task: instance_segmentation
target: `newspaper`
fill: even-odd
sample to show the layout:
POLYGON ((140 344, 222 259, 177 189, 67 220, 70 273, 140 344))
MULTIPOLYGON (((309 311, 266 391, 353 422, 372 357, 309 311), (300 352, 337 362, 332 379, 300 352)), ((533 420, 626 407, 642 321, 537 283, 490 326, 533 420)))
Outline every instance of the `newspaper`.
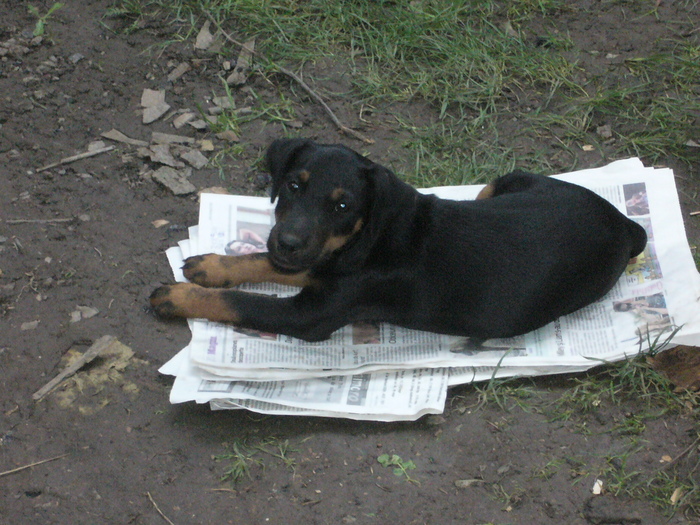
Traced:
MULTIPOLYGON (((355 323, 335 332, 329 340, 311 343, 282 335, 258 332, 203 320, 190 320, 192 342, 160 369, 162 373, 176 376, 170 402, 209 402, 213 409, 243 408, 267 414, 313 415, 387 421, 412 420, 427 414, 442 412, 448 386, 501 377, 542 375, 582 371, 601 363, 619 360, 660 345, 697 344, 700 340, 700 280, 686 238, 672 170, 645 167, 638 158, 617 161, 605 167, 554 176, 592 189, 646 229, 649 240, 644 252, 631 262, 615 287, 600 301, 528 334, 505 340, 488 340, 481 348, 471 345, 469 339, 412 330, 381 323, 355 323)), ((186 257, 203 253, 236 254, 266 251, 265 241, 274 223, 274 207, 267 198, 202 194, 198 226, 189 229, 189 238, 165 252, 178 282, 185 280, 180 269, 186 257)), ((483 185, 423 189, 419 191, 454 200, 474 199, 483 185)), ((299 289, 268 283, 240 286, 242 290, 279 296, 295 295, 299 289)))

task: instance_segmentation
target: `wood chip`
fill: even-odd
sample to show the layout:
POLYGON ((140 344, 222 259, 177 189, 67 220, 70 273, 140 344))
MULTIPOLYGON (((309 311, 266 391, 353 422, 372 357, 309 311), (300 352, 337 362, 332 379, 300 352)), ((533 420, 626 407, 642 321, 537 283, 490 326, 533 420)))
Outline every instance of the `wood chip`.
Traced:
POLYGON ((198 142, 199 146, 202 151, 214 151, 214 145, 212 141, 208 139, 203 139, 199 141, 198 142))
POLYGON ((112 129, 112 130, 102 133, 101 136, 107 139, 136 146, 144 147, 149 146, 147 142, 140 140, 131 138, 116 129, 112 129))
POLYGON ((255 52, 255 38, 254 38, 243 44, 242 48, 237 60, 236 65, 233 71, 226 80, 227 84, 236 86, 244 84, 247 80, 254 52, 255 52))
POLYGON ((151 161, 175 168, 180 168, 184 167, 184 163, 176 159, 171 152, 168 144, 154 144, 149 148, 151 161))
POLYGON ((144 108, 142 120, 143 124, 149 124, 157 120, 163 116, 170 109, 170 105, 165 102, 144 108))
POLYGON ((144 89, 142 93, 141 102, 141 106, 145 108, 156 106, 165 103, 165 90, 160 90, 144 89))
POLYGON ((202 119, 198 119, 187 122, 189 125, 198 130, 202 130, 206 129, 209 125, 209 123, 202 119))
POLYGON ((173 120, 173 126, 177 129, 179 129, 187 123, 195 119, 197 114, 191 112, 187 112, 180 115, 173 120))
POLYGON ((177 80, 181 77, 186 73, 191 70, 191 67, 187 62, 181 63, 174 69, 168 74, 167 79, 168 81, 173 82, 177 80))
POLYGON ((200 169, 204 167, 208 164, 208 158, 204 155, 198 150, 194 149, 188 149, 180 154, 180 157, 183 159, 195 169, 200 169))
POLYGON ((176 195, 187 195, 195 192, 196 188, 193 184, 189 182, 188 177, 191 173, 191 168, 187 168, 183 170, 177 170, 170 167, 164 166, 153 172, 152 178, 170 190, 176 195))
POLYGON ((195 139, 191 137, 169 134, 157 132, 152 132, 152 142, 160 144, 195 144, 195 139))
POLYGON ((210 31, 210 21, 205 21, 196 38, 195 44, 194 45, 195 49, 204 50, 208 49, 212 45, 214 41, 214 37, 210 31))

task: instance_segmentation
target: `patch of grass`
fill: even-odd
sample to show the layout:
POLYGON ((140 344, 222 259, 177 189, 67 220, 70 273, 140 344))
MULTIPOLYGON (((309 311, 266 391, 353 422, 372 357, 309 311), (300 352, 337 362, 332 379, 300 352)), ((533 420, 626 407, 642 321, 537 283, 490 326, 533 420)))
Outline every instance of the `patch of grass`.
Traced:
POLYGON ((294 474, 296 467, 296 461, 290 454, 295 451, 290 446, 288 440, 281 441, 275 438, 270 438, 253 445, 236 441, 227 446, 230 450, 226 453, 214 456, 215 461, 226 461, 228 465, 221 476, 221 481, 230 481, 234 483, 240 482, 245 478, 252 479, 251 468, 265 469, 266 464, 263 456, 268 456, 277 460, 294 474))
POLYGON ((672 515, 680 511, 686 514, 693 519, 700 517, 700 485, 698 481, 698 472, 700 468, 700 456, 697 451, 700 440, 700 433, 695 442, 680 455, 650 473, 642 470, 636 466, 636 454, 644 455, 646 445, 633 437, 621 452, 608 455, 598 477, 604 480, 604 490, 617 496, 622 495, 633 498, 646 500, 663 509, 667 514, 672 515))

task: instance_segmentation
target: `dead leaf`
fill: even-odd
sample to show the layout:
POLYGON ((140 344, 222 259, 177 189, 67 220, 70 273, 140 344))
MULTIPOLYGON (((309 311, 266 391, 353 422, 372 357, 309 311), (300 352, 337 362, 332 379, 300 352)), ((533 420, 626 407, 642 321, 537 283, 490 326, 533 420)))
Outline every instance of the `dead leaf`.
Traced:
POLYGON ((582 148, 582 150, 587 152, 594 151, 594 146, 590 145, 583 145, 582 148))
POLYGON ((681 499, 684 494, 684 490, 679 487, 675 489, 670 498, 670 502, 673 506, 674 505, 681 499))
POLYGON ((169 224, 170 221, 162 219, 157 219, 159 220, 153 220, 151 224, 156 228, 160 228, 168 224, 169 224))

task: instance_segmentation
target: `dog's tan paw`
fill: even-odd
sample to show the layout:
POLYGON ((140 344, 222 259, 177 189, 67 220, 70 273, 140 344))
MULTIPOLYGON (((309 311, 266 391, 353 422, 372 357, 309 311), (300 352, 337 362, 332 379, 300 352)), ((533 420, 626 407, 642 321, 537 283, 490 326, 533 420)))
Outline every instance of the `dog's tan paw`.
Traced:
POLYGON ((153 291, 149 298, 151 306, 159 316, 168 318, 175 317, 182 317, 181 309, 178 305, 178 294, 174 290, 177 285, 166 285, 158 288, 153 291))
POLYGON ((225 264, 224 260, 229 257, 213 254, 200 255, 187 258, 182 269, 185 276, 189 281, 204 287, 229 287, 237 284, 232 278, 230 268, 230 264, 225 264))

